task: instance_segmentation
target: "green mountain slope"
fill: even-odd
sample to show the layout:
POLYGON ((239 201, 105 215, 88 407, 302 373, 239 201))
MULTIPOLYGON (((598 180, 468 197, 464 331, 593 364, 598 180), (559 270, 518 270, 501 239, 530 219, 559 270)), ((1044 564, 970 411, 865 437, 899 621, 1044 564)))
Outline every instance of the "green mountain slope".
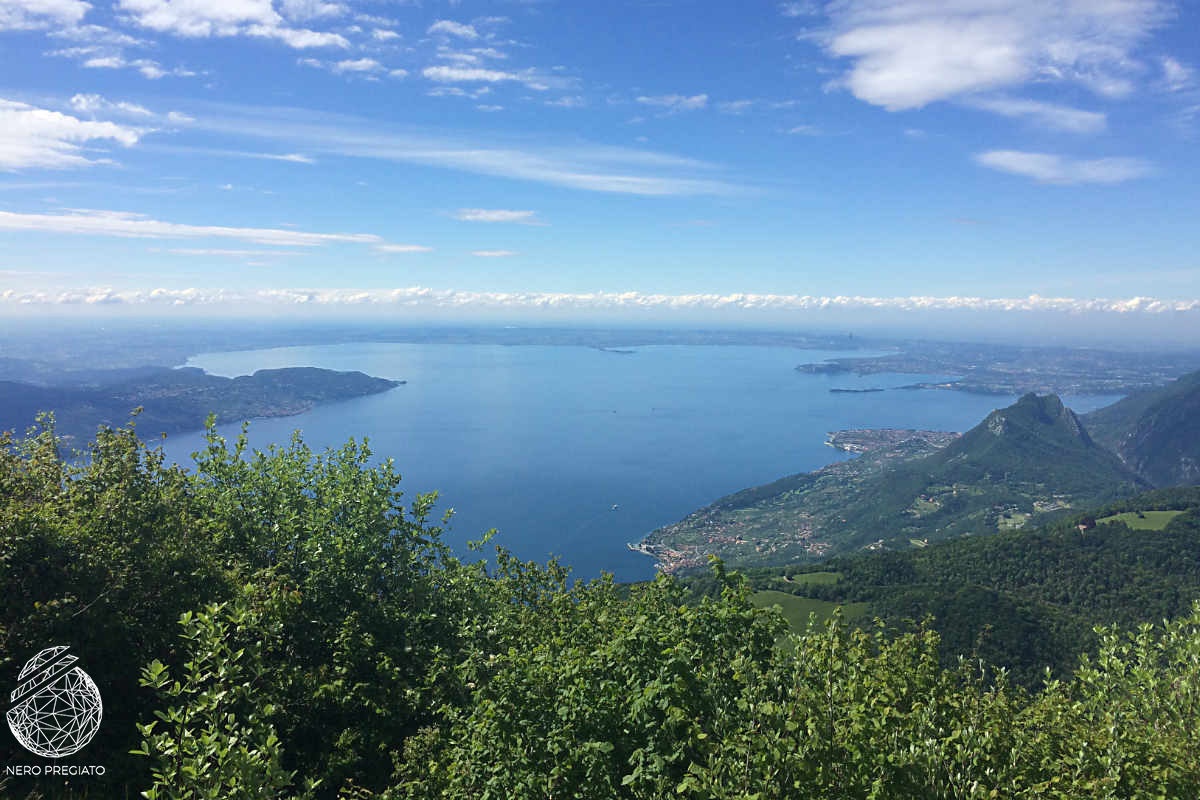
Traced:
POLYGON ((1131 468, 1156 486, 1174 486, 1200 482, 1200 371, 1183 376, 1165 387, 1136 393, 1108 407, 1092 412, 1084 417, 1087 426, 1101 443, 1110 448, 1131 468))
POLYGON ((664 569, 677 570, 700 565, 709 552, 741 565, 807 562, 859 549, 905 549, 952 537, 1022 527, 1032 518, 1069 508, 1089 507, 1143 490, 1148 485, 1111 453, 1094 442, 1077 418, 1057 397, 1028 394, 1008 408, 994 411, 983 422, 939 451, 922 442, 869 460, 846 462, 731 495, 647 536, 638 548, 656 557, 664 569))

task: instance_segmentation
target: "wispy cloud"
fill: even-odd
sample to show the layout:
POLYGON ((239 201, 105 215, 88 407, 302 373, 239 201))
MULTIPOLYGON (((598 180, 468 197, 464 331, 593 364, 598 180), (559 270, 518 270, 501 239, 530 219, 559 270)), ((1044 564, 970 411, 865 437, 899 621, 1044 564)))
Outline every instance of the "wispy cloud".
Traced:
POLYGON ((308 112, 223 107, 227 113, 219 117, 198 119, 196 127, 271 141, 277 146, 312 152, 420 164, 591 191, 652 196, 685 195, 729 195, 745 191, 727 180, 712 177, 719 169, 703 161, 640 149, 575 144, 565 145, 548 140, 536 145, 527 138, 507 145, 502 137, 478 138, 448 134, 375 132, 362 120, 337 117, 324 120, 308 112))
POLYGON ((151 248, 151 252, 166 252, 170 254, 203 257, 220 257, 235 258, 258 257, 285 257, 307 255, 303 252, 290 250, 230 249, 198 248, 171 248, 164 251, 158 248, 151 248))
POLYGON ((993 98, 971 98, 966 103, 972 107, 1010 117, 1027 119, 1043 127, 1074 133, 1092 133, 1104 130, 1108 120, 1104 113, 1083 110, 1061 105, 1025 99, 995 97, 993 98))
POLYGON ((297 60, 298 65, 325 70, 337 75, 355 76, 373 81, 385 74, 392 78, 403 78, 408 74, 406 70, 400 69, 390 69, 376 59, 367 57, 334 61, 325 61, 310 57, 304 57, 297 60))
POLYGON ((378 252, 390 254, 402 254, 431 252, 434 248, 426 246, 407 244, 378 244, 373 247, 378 252))
POLYGON ((717 103, 717 109, 722 113, 736 115, 742 114, 749 110, 756 104, 756 100, 746 99, 741 100, 727 101, 717 103))
POLYGON ((941 311, 966 311, 996 313, 1100 313, 1121 315, 1185 313, 1200 314, 1200 299, 1173 300, 1145 297, 1119 299, 1046 297, 988 298, 965 296, 904 296, 896 297, 747 294, 650 294, 632 291, 587 293, 483 292, 411 287, 388 289, 320 288, 283 288, 243 291, 224 289, 120 289, 101 287, 63 290, 20 291, 11 289, 0 292, 0 302, 19 304, 72 304, 187 305, 238 304, 405 307, 409 308, 594 311, 639 310, 720 312, 725 311, 890 311, 926 314, 941 311))
POLYGON ((313 233, 294 230, 197 225, 160 221, 141 214, 117 211, 81 209, 59 214, 29 214, 0 211, 0 230, 132 238, 171 239, 214 238, 232 239, 265 245, 310 247, 342 242, 377 244, 382 242, 381 237, 372 234, 344 233, 313 233))
POLYGON ((857 98, 893 111, 923 107, 929 103, 979 91, 1020 86, 1032 81, 1065 81, 1080 84, 1105 97, 1129 95, 1144 68, 1136 48, 1172 13, 1166 0, 1133 0, 1063 3, 1027 0, 999 3, 962 0, 951 2, 903 2, 899 0, 847 0, 829 6, 833 30, 823 39, 829 54, 852 61, 849 69, 836 84, 849 89, 857 98))
POLYGON ((444 65, 425 68, 421 73, 428 79, 439 82, 451 83, 464 82, 486 82, 490 83, 521 80, 517 74, 505 71, 468 67, 453 67, 444 65))
POLYGON ((1178 91, 1189 88, 1194 84, 1194 71, 1172 57, 1162 57, 1161 64, 1165 88, 1169 91, 1178 91))
POLYGON ((529 225, 545 225, 545 223, 537 219, 535 211, 528 210, 487 209, 473 208, 464 208, 458 210, 453 216, 460 221, 495 223, 517 223, 529 225))
POLYGON ((490 258, 496 258, 511 257, 519 255, 517 252, 508 250, 496 249, 498 250, 476 250, 471 252, 471 256, 490 258))
POLYGON ((157 115, 140 105, 125 101, 111 101, 98 94, 74 94, 68 102, 73 110, 84 113, 94 113, 103 111, 116 112, 131 116, 151 118, 157 115))
POLYGON ((433 35, 437 34, 456 37, 468 40, 475 40, 479 38, 479 34, 475 27, 468 24, 464 24, 449 20, 438 20, 427 29, 427 33, 433 35))
POLYGON ((103 163, 110 163, 110 159, 89 157, 83 146, 90 142, 107 140, 128 147, 137 143, 144 132, 140 129, 107 121, 85 120, 63 113, 34 107, 23 103, 0 99, 0 170, 12 170, 36 167, 57 168, 83 167, 103 163))
POLYGON ((238 158, 248 158, 311 165, 318 163, 316 158, 302 153, 278 153, 232 150, 174 145, 154 145, 146 148, 164 152, 187 153, 238 158))
POLYGON ((637 96, 636 102, 644 105, 662 108, 669 113, 675 113, 704 109, 708 103, 708 94, 702 94, 688 96, 673 94, 654 96, 637 96))
POLYGON ((573 81, 555 76, 545 74, 533 69, 517 71, 508 71, 477 67, 438 65, 424 68, 421 73, 426 79, 442 84, 473 83, 498 84, 512 82, 519 83, 534 91, 545 91, 555 88, 565 88, 571 86, 573 81))
POLYGON ((587 101, 582 96, 565 96, 559 98, 545 101, 545 105, 553 107, 564 108, 580 108, 587 105, 587 101))
POLYGON ((784 2, 779 5, 780 12, 784 17, 793 18, 808 16, 812 16, 820 13, 820 4, 812 0, 807 0, 803 2, 784 2))
POLYGON ((1040 182, 1065 185, 1087 183, 1112 184, 1145 177, 1153 173, 1153 165, 1142 158, 1116 157, 1087 160, 1069 158, 1054 154, 1008 150, 994 150, 976 155, 976 161, 986 167, 1035 179, 1040 182))
POLYGON ((191 77, 197 75, 195 71, 179 66, 168 68, 163 66, 160 62, 146 58, 127 58, 121 48, 115 48, 104 45, 90 44, 51 51, 45 55, 73 59, 84 69, 109 69, 113 70, 133 69, 147 79, 156 80, 169 76, 180 77, 191 77))

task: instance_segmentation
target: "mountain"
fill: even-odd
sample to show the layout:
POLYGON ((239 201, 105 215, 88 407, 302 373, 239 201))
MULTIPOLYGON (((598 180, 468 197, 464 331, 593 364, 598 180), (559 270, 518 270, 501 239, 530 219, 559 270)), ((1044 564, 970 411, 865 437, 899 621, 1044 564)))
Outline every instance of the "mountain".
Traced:
POLYGON ((647 536, 636 548, 656 558, 664 570, 676 571, 702 565, 710 552, 741 565, 803 563, 861 549, 908 549, 951 537, 1024 527, 1031 520, 1068 509, 1093 506, 1146 489, 1149 485, 1109 451, 1095 443, 1076 415, 1055 396, 1026 395, 1009 407, 991 412, 980 424, 941 449, 932 448, 928 441, 913 442, 876 454, 804 473, 731 495, 647 536))
POLYGON ((359 372, 341 372, 307 367, 260 370, 253 375, 231 378, 209 375, 199 368, 158 368, 112 383, 102 380, 92 387, 38 386, 24 382, 0 381, 0 430, 26 431, 40 411, 55 411, 56 429, 68 446, 91 439, 99 425, 118 426, 126 423, 133 408, 144 408, 137 420, 138 429, 148 436, 202 428, 208 413, 216 414, 219 422, 232 422, 258 417, 295 415, 310 410, 314 405, 378 393, 392 389, 403 382, 372 377, 359 372))
POLYGON ((1164 387, 1135 393, 1112 405, 1085 415, 1085 423, 1100 442, 1114 451, 1126 464, 1155 486, 1173 486, 1200 483, 1200 370, 1183 376, 1164 387))

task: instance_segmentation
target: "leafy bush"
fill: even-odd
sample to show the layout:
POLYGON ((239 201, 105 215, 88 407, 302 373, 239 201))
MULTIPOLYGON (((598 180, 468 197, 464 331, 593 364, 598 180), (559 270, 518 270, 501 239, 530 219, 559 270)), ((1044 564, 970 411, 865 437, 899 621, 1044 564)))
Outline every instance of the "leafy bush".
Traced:
MULTIPOLYGON (((71 643, 108 700, 101 737, 67 762, 106 764, 104 780, 43 783, 0 780, 4 796, 195 798, 797 798, 1137 798, 1196 797, 1200 791, 1200 607, 1158 627, 1097 630, 1098 649, 1070 674, 1027 691, 981 660, 945 660, 931 619, 898 632, 882 624, 848 626, 839 615, 778 642, 786 624, 777 611, 753 607, 747 582, 717 564, 694 594, 669 576, 628 588, 606 579, 574 584, 562 565, 523 563, 500 551, 495 570, 453 559, 429 518, 435 496, 419 495, 406 507, 392 462, 375 463, 365 442, 315 454, 296 436, 288 446, 247 454, 244 436, 229 444, 212 432, 191 473, 168 465, 130 429, 101 432, 83 463, 62 463, 50 428, 22 441, 0 441, 0 664, 14 676, 28 657, 49 644, 71 643)), ((1123 598, 1158 574, 1187 575, 1195 555, 1171 553, 1196 537, 1195 512, 1181 515, 1138 554, 1142 564, 1127 584, 1111 583, 1109 553, 1123 551, 1120 526, 1102 526, 1082 541, 1077 529, 996 536, 987 546, 996 589, 966 588, 956 596, 964 614, 1004 613, 1010 639, 1040 619, 999 593, 1034 585, 1046 574, 1069 576, 1062 597, 1123 598)), ((985 568, 959 547, 840 565, 838 581, 808 589, 835 595, 922 575, 936 559, 970 577, 985 568)), ((1060 657, 1059 638, 1039 639, 1041 658, 1060 657)), ((1174 595, 1150 600, 1152 608, 1179 606, 1185 583, 1174 595)))

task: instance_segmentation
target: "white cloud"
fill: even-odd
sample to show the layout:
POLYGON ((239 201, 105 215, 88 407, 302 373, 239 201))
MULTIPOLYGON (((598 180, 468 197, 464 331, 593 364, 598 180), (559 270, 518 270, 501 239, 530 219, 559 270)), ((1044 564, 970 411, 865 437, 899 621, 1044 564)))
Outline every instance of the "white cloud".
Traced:
POLYGON ((921 296, 896 297, 735 294, 702 294, 676 295, 633 292, 555 293, 527 292, 483 292, 411 287, 388 289, 322 288, 282 288, 245 291, 222 289, 115 289, 102 287, 51 291, 19 291, 10 289, 0 292, 0 302, 18 305, 113 303, 133 305, 209 305, 218 303, 288 305, 416 307, 433 309, 578 310, 641 310, 717 312, 728 311, 757 311, 796 312, 841 310, 909 312, 923 314, 939 311, 964 311, 994 313, 1036 313, 1143 315, 1200 313, 1200 299, 1171 300, 1147 297, 1121 299, 1051 298, 1034 295, 1019 298, 943 297, 921 296))
POLYGON ((545 101, 545 105, 554 107, 565 108, 579 108, 587 106, 586 100, 580 96, 565 96, 560 98, 545 101))
POLYGON ((386 72, 388 77, 395 79, 404 78, 408 74, 406 70, 400 69, 390 69, 375 59, 367 57, 327 62, 314 58, 306 57, 296 60, 301 65, 326 70, 339 75, 356 75, 364 77, 370 80, 377 80, 376 76, 386 72))
POLYGON ((727 101, 716 104, 718 109, 722 113, 738 115, 747 111, 755 105, 755 100, 744 99, 743 100, 727 101))
POLYGON ((475 40, 479 38, 478 31, 471 25, 463 24, 448 20, 439 20, 432 24, 427 30, 427 34, 439 34, 458 37, 468 40, 475 40))
POLYGON ((508 250, 478 250, 470 252, 472 256, 490 258, 494 258, 511 257, 519 255, 517 252, 508 250))
POLYGON ((631 148, 559 143, 545 137, 539 145, 522 138, 509 144, 495 137, 482 139, 466 136, 409 134, 375 130, 367 120, 356 120, 349 125, 343 117, 324 122, 320 117, 279 109, 230 108, 222 118, 201 118, 194 128, 264 140, 279 148, 292 148, 317 155, 324 153, 424 165, 592 191, 651 196, 688 195, 727 195, 743 191, 731 182, 712 178, 716 166, 699 160, 631 148))
POLYGON ((312 247, 334 242, 379 243, 381 238, 372 234, 313 233, 291 230, 192 225, 159 221, 140 214, 116 211, 79 209, 57 214, 28 214, 0 211, 0 230, 136 238, 174 239, 183 238, 226 238, 267 245, 312 247))
POLYGON ((1088 111, 1055 104, 1031 100, 998 97, 996 98, 973 98, 967 101, 968 105, 976 108, 1005 116, 1026 118, 1041 126, 1057 130, 1076 133, 1092 133, 1104 130, 1108 120, 1104 113, 1088 111))
POLYGON ((636 102, 645 105, 664 108, 671 113, 703 109, 707 106, 708 100, 707 94, 702 94, 691 96, 684 96, 675 94, 656 96, 640 96, 636 98, 636 102))
MULTIPOLYGON (((317 160, 311 156, 300 153, 277 153, 229 150, 222 149, 173 145, 162 145, 159 149, 168 152, 195 153, 205 155, 221 156, 237 158, 248 158, 304 164, 316 164, 317 160)), ((190 122, 198 122, 194 119, 188 118, 190 122)))
MULTIPOLYGON (((120 11, 127 13, 136 24, 148 29, 190 38, 245 36, 276 39, 294 48, 301 49, 316 47, 349 47, 349 42, 339 34, 285 26, 283 17, 274 10, 271 0, 135 0, 118 0, 117 6, 120 11)), ((299 2, 297 6, 313 8, 329 6, 331 4, 299 2)))
POLYGON ((339 74, 348 72, 355 73, 372 73, 384 71, 387 69, 376 60, 369 58, 362 58, 355 60, 345 60, 334 63, 331 67, 332 71, 339 74))
POLYGON ((822 136, 823 131, 816 126, 808 124, 803 124, 801 125, 794 126, 785 132, 791 135, 822 136))
POLYGON ((127 59, 121 50, 103 46, 88 45, 49 51, 46 55, 70 58, 78 61, 83 68, 96 69, 134 69, 148 79, 156 80, 167 76, 186 77, 194 76, 198 73, 183 67, 164 68, 159 62, 146 58, 127 59))
POLYGON ((338 3, 332 3, 321 0, 281 0, 280 7, 287 18, 295 21, 304 22, 321 18, 341 16, 347 11, 346 7, 338 3))
POLYGON ((475 105, 477 110, 487 113, 491 113, 503 111, 505 106, 489 104, 475 105))
POLYGON ((480 63, 481 59, 477 54, 468 52, 457 51, 447 48, 438 48, 437 57, 444 60, 456 62, 460 64, 475 65, 480 63))
POLYGON ((71 25, 48 32, 49 37, 87 43, 92 46, 117 48, 132 47, 149 47, 151 43, 105 27, 93 24, 71 25))
POLYGON ((1054 154, 1006 150, 984 152, 976 156, 976 161, 986 167, 1032 178, 1042 183, 1065 184, 1096 183, 1105 184, 1118 183, 1147 176, 1153 173, 1153 166, 1142 158, 1114 157, 1090 160, 1072 159, 1054 154))
POLYGON ((819 4, 810 0, 806 2, 785 2, 780 4, 780 12, 784 17, 795 18, 805 16, 812 16, 820 13, 820 8, 819 4))
POLYGON ((373 248, 377 251, 390 254, 397 254, 418 253, 431 252, 434 248, 426 246, 406 244, 378 244, 373 248))
POLYGON ((350 46, 348 41, 340 34, 282 27, 271 25, 254 25, 246 29, 246 34, 253 37, 262 38, 278 39, 294 49, 301 49, 331 47, 346 48, 350 46))
POLYGON ((536 218, 536 211, 529 210, 464 208, 458 210, 453 216, 460 221, 495 223, 517 223, 531 225, 545 225, 536 218))
POLYGON ((491 83, 521 80, 516 73, 478 68, 470 68, 443 66, 435 66, 423 69, 422 74, 429 80, 446 83, 469 82, 487 82, 491 83))
POLYGON ((372 38, 377 41, 390 41, 401 38, 400 34, 388 29, 377 29, 372 30, 372 38))
POLYGON ((847 87, 857 98, 893 111, 917 108, 936 101, 983 90, 1018 86, 1034 80, 1078 82, 1105 96, 1120 96, 1133 90, 1133 78, 1142 68, 1135 55, 1137 47, 1170 12, 1164 0, 1113 0, 1109 2, 1030 0, 950 0, 945 2, 930 0, 848 0, 829 6, 833 31, 824 38, 828 53, 852 60, 851 68, 836 84, 847 87))
POLYGON ((1177 91, 1188 88, 1193 84, 1193 71, 1174 58, 1164 56, 1161 61, 1164 83, 1168 91, 1177 91))
POLYGON ((106 121, 83 120, 63 113, 38 108, 22 103, 0 99, 0 171, 29 168, 62 168, 86 166, 106 162, 107 159, 91 159, 85 145, 98 140, 112 141, 128 147, 137 143, 143 131, 106 121))
POLYGON ((152 117, 157 116, 144 107, 127 101, 110 101, 98 94, 74 94, 68 102, 73 110, 84 113, 95 113, 101 111, 114 111, 133 116, 152 117))
MULTIPOLYGON (((165 251, 171 254, 180 255, 209 257, 213 256, 235 258, 256 257, 276 257, 306 255, 308 254, 299 251, 283 250, 251 250, 229 249, 191 248, 173 248, 165 251)), ((160 252, 156 248, 151 252, 160 252)))
POLYGON ((0 30, 28 30, 73 25, 79 22, 91 7, 91 4, 80 0, 0 0, 0 30))

